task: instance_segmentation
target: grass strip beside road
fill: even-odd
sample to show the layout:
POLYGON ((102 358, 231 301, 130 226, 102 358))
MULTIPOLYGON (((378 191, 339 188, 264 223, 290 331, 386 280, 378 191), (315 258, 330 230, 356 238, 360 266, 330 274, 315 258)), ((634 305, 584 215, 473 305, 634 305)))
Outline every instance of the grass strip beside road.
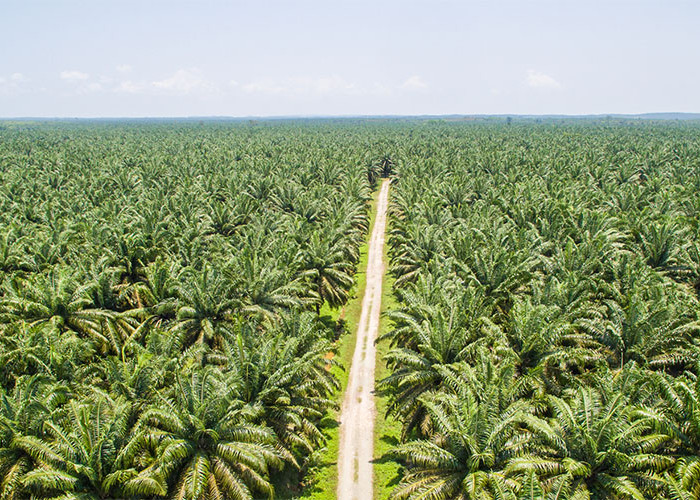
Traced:
MULTIPOLYGON (((384 455, 399 443, 401 432, 401 423, 390 416, 386 416, 388 398, 375 393, 376 416, 375 425, 374 498, 378 500, 387 500, 399 479, 400 466, 392 460, 384 459, 384 455)), ((378 339, 389 332, 393 326, 385 313, 397 307, 397 301, 393 292, 394 277, 390 274, 388 257, 389 245, 385 244, 383 257, 386 268, 383 279, 382 294, 382 314, 379 328, 378 339)), ((377 342, 377 356, 375 376, 377 382, 391 374, 384 358, 391 348, 388 339, 377 342)), ((387 224, 387 232, 390 227, 390 220, 387 224)))
MULTIPOLYGON (((341 386, 334 396, 338 404, 338 410, 331 413, 324 418, 324 433, 326 437, 326 446, 320 453, 317 465, 310 470, 306 481, 307 485, 301 495, 297 499, 302 500, 335 500, 338 474, 337 465, 339 446, 339 414, 348 380, 358 329, 362 306, 362 300, 365 292, 368 251, 369 245, 365 241, 360 250, 360 259, 355 277, 356 281, 351 298, 342 310, 331 310, 326 303, 321 310, 321 316, 327 316, 335 322, 339 320, 342 315, 346 323, 347 333, 338 339, 335 360, 341 365, 332 367, 332 371, 339 379, 341 386)), ((368 241, 372 232, 376 215, 376 207, 379 190, 372 192, 372 198, 370 202, 370 224, 367 236, 368 241)))

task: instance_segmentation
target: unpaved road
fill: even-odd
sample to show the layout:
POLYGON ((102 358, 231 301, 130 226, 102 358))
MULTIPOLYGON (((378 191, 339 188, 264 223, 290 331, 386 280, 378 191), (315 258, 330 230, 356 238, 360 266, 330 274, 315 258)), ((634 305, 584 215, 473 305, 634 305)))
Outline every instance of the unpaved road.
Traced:
POLYGON ((373 472, 372 465, 374 446, 374 429, 375 409, 373 392, 375 383, 375 341, 378 332, 381 308, 382 284, 384 271, 383 252, 385 236, 389 185, 389 180, 385 179, 382 183, 377 203, 377 212, 368 248, 368 261, 366 273, 366 284, 357 336, 356 344, 340 418, 340 443, 338 461, 338 482, 337 499, 342 500, 373 500, 373 472))

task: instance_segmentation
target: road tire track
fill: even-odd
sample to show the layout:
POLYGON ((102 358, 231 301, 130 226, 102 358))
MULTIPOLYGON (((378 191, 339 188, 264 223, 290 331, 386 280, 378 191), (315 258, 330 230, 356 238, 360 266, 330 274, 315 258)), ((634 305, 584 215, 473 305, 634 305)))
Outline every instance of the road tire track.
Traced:
POLYGON ((371 500, 373 496, 373 476, 374 428, 375 412, 374 395, 376 354, 375 341, 378 333, 381 309, 382 285, 385 268, 383 259, 389 189, 390 181, 386 178, 381 185, 377 203, 377 212, 369 243, 366 276, 366 284, 354 353, 340 418, 340 441, 338 461, 338 482, 337 499, 342 500, 371 500))

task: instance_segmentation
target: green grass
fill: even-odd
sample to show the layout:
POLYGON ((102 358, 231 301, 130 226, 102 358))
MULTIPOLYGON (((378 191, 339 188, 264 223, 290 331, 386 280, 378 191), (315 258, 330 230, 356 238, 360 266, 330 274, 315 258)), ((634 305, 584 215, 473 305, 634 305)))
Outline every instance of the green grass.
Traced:
MULTIPOLYGON (((401 431, 401 424, 393 418, 385 416, 389 398, 377 396, 375 397, 376 415, 375 425, 374 478, 374 498, 380 500, 387 499, 399 479, 399 466, 396 462, 383 458, 385 454, 393 448, 399 442, 401 431)), ((384 274, 382 289, 382 317, 381 315, 378 337, 388 333, 392 327, 391 322, 386 313, 396 307, 397 302, 393 292, 394 279, 387 270, 384 274)), ((377 360, 375 374, 375 379, 380 380, 389 375, 390 371, 386 365, 384 357, 390 349, 389 341, 385 340, 377 343, 377 360)), ((384 245, 384 261, 388 269, 388 245, 384 245)))
MULTIPOLYGON (((338 404, 338 410, 330 413, 324 420, 324 433, 327 439, 325 448, 322 452, 316 466, 310 470, 306 481, 307 485, 301 495, 293 498, 300 500, 332 500, 336 499, 337 477, 337 460, 339 448, 339 413, 348 380, 350 368, 355 346, 366 282, 368 242, 361 247, 360 259, 356 275, 356 281, 351 298, 341 311, 330 309, 326 303, 321 309, 321 316, 334 322, 338 321, 341 317, 345 320, 348 333, 342 335, 337 342, 335 360, 341 365, 332 367, 333 373, 338 377, 341 386, 334 396, 338 404)), ((376 214, 376 204, 379 191, 373 193, 370 205, 370 225, 367 240, 371 234, 376 214)))

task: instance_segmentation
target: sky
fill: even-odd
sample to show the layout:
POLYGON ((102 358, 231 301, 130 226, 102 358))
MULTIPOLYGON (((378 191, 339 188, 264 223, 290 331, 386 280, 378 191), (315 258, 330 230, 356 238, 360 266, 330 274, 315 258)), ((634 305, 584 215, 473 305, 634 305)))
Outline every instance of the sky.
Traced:
POLYGON ((664 112, 700 112, 700 1, 696 0, 511 0, 258 0, 254 1, 180 0, 0 0, 0 117, 125 117, 503 114, 594 114, 664 112))

